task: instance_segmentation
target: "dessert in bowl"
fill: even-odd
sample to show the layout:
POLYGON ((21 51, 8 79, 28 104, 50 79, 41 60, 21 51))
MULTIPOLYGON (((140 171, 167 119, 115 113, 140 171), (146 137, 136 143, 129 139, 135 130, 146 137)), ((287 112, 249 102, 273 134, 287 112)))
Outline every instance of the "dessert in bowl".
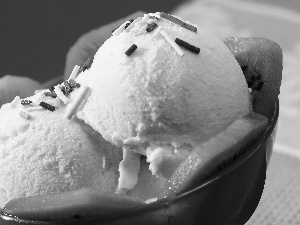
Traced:
MULTIPOLYGON (((27 196, 15 196, 3 207, 2 218, 7 223, 57 223, 110 224, 138 222, 144 224, 173 224, 185 222, 191 224, 199 223, 210 224, 243 224, 255 210, 262 192, 265 178, 267 160, 266 153, 270 156, 274 131, 278 116, 278 97, 281 78, 282 62, 281 48, 275 43, 266 39, 254 38, 230 38, 222 42, 196 26, 170 15, 163 13, 154 13, 132 21, 127 21, 114 31, 112 37, 105 42, 97 52, 91 65, 85 65, 79 70, 75 68, 69 80, 47 91, 22 101, 17 99, 13 102, 2 107, 2 112, 33 108, 39 102, 40 111, 30 111, 20 116, 29 123, 38 124, 50 118, 52 113, 63 114, 59 119, 59 124, 65 123, 64 135, 68 138, 68 123, 73 123, 83 135, 76 138, 76 143, 84 153, 89 149, 94 148, 87 163, 82 158, 80 150, 69 162, 78 163, 77 169, 78 179, 66 179, 76 177, 73 173, 65 175, 65 179, 60 182, 64 188, 56 190, 57 185, 49 183, 49 193, 41 193, 42 188, 37 185, 33 186, 36 192, 27 196), (135 192, 136 186, 145 191, 148 186, 139 183, 141 155, 146 156, 152 175, 148 176, 156 183, 162 184, 152 193, 158 198, 145 204, 143 191, 135 192), (116 175, 116 163, 109 159, 113 158, 102 143, 121 149, 122 159, 118 159, 120 176, 118 180, 114 177, 110 188, 117 194, 103 190, 103 183, 108 181, 104 174, 107 168, 113 169, 116 175), (89 171, 89 165, 92 169, 101 167, 103 177, 97 182, 84 186, 81 181, 89 171), (105 139, 91 145, 86 139, 100 140, 105 139), (102 146, 101 154, 97 156, 98 146, 102 146), (93 133, 92 138, 84 136, 88 133, 93 133), (79 167, 86 164, 86 169, 79 167), (101 159, 103 164, 97 165, 101 159)), ((74 143, 66 144, 72 150, 74 143)), ((7 187, 1 187, 11 196, 7 187)), ((54 161, 58 165, 61 161, 54 159, 50 164, 54 161)), ((59 139, 60 135, 55 135, 55 140, 59 139)), ((64 168, 71 164, 67 162, 64 168)))

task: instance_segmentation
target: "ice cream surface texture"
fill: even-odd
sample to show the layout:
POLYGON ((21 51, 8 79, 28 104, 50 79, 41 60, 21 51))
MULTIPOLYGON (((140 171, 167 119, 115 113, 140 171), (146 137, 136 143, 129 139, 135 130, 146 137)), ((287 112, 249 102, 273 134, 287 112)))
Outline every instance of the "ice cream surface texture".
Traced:
MULTIPOLYGON (((204 141, 219 132, 235 120, 251 112, 251 105, 248 88, 242 70, 232 54, 223 42, 199 27, 192 25, 192 30, 176 23, 182 19, 161 13, 146 14, 141 18, 136 19, 128 27, 129 21, 120 26, 113 34, 99 49, 95 55, 90 69, 78 76, 77 81, 90 87, 92 91, 85 105, 77 112, 77 116, 95 129, 107 140, 129 151, 147 155, 152 173, 162 177, 169 177, 174 169, 197 143, 204 141), (176 38, 185 41, 195 49, 199 48, 200 52, 194 52, 187 49, 174 42, 176 38), (150 29, 153 23, 157 25, 154 29, 150 29)), ((182 22, 186 25, 191 26, 186 22, 182 22)), ((135 162, 139 159, 131 159, 135 162)))
MULTIPOLYGON (((34 109, 38 106, 22 105, 20 100, 17 96, 13 102, 3 105, 0 111, 0 119, 1 117, 0 129, 0 207, 13 198, 38 195, 42 195, 83 188, 83 187, 100 189, 105 192, 114 192, 117 186, 119 174, 118 169, 118 165, 122 158, 122 152, 116 147, 103 140, 101 136, 90 127, 83 122, 75 118, 68 121, 65 115, 65 105, 63 104, 53 112, 45 109, 34 109), (20 111, 31 117, 24 118, 20 115, 20 111), (30 108, 32 111, 27 112, 30 108)), ((28 98, 26 98, 34 103, 42 101, 50 103, 55 99, 44 96, 40 93, 28 98)), ((78 94, 74 90, 74 96, 78 94)))

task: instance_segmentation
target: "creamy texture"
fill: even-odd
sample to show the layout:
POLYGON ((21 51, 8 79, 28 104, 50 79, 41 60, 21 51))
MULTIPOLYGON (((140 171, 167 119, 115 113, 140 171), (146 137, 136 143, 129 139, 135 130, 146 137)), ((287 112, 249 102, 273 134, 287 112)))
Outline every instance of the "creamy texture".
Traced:
MULTIPOLYGON (((32 116, 29 120, 22 118, 19 114, 20 110, 25 112, 33 106, 25 106, 21 105, 20 99, 17 98, 11 103, 3 105, 0 111, 0 119, 1 117, 0 129, 0 207, 4 206, 6 202, 13 198, 37 195, 43 195, 82 188, 99 188, 105 192, 114 192, 117 186, 119 174, 118 169, 118 165, 122 158, 122 153, 118 147, 114 146, 107 142, 96 132, 82 121, 75 118, 70 120, 66 119, 65 114, 66 105, 62 104, 53 112, 45 109, 27 112, 32 116)), ((52 103, 53 97, 44 97, 42 92, 26 99, 33 100, 34 103, 44 101, 52 103)), ((70 96, 71 101, 78 93, 80 89, 73 91, 70 96)))
POLYGON ((152 172, 164 176, 161 167, 164 162, 176 163, 175 167, 189 152, 194 146, 219 132, 236 119, 248 114, 251 110, 251 105, 247 85, 241 69, 239 65, 224 43, 198 26, 197 34, 169 21, 161 18, 157 22, 172 39, 179 38, 201 49, 199 55, 181 48, 185 54, 182 58, 157 30, 147 33, 144 29, 149 18, 147 14, 142 18, 137 19, 135 25, 130 25, 128 29, 108 39, 99 49, 96 54, 92 65, 88 73, 78 75, 78 81, 90 87, 92 91, 84 107, 78 111, 77 116, 82 119, 96 130, 107 140, 115 144, 139 153, 147 155, 152 167, 152 172), (125 55, 126 50, 133 44, 137 45, 136 51, 130 56, 125 55), (158 163, 156 158, 163 163, 158 163))

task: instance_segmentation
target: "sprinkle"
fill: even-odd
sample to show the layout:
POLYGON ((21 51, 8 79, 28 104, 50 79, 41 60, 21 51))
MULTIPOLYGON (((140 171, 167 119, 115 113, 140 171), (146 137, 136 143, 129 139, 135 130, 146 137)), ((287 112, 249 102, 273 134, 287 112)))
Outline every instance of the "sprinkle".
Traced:
POLYGON ((150 25, 149 23, 146 29, 147 32, 151 32, 156 28, 159 26, 155 23, 151 23, 150 25))
POLYGON ((37 107, 33 107, 27 108, 27 112, 34 111, 40 111, 44 109, 42 106, 35 106, 37 107))
MULTIPOLYGON (((78 72, 78 74, 85 71, 86 70, 90 68, 93 62, 93 57, 89 57, 83 65, 84 66, 81 66, 78 72)), ((76 78, 69 78, 69 80, 72 79, 74 80, 76 78)))
POLYGON ((198 54, 200 53, 200 48, 199 48, 184 41, 178 38, 176 38, 175 41, 177 44, 185 48, 190 51, 195 53, 198 54))
POLYGON ((66 104, 70 101, 69 100, 64 94, 60 88, 61 87, 55 86, 54 90, 58 97, 66 104))
POLYGON ((197 27, 194 26, 190 24, 183 22, 183 24, 181 26, 186 29, 191 31, 197 33, 197 27))
POLYGON ((185 22, 169 14, 162 12, 160 14, 161 17, 174 23, 181 26, 182 27, 191 31, 196 32, 197 32, 197 27, 196 27, 192 25, 188 24, 185 22))
POLYGON ((157 36, 159 33, 160 35, 160 33, 163 29, 163 27, 162 26, 158 26, 158 27, 154 33, 153 36, 157 36))
POLYGON ((126 31, 130 31, 135 25, 135 24, 141 20, 143 18, 139 17, 136 19, 130 24, 129 25, 126 29, 126 31))
POLYGON ((145 15, 139 22, 135 23, 135 27, 131 30, 134 32, 138 32, 142 26, 143 27, 146 23, 147 25, 147 21, 149 18, 150 17, 145 15))
POLYGON ((54 86, 53 86, 48 89, 52 92, 54 91, 54 86))
POLYGON ((53 112, 54 110, 55 112, 55 107, 54 106, 49 104, 45 102, 40 102, 40 106, 41 106, 46 109, 53 112))
POLYGON ((54 100, 53 104, 55 105, 53 106, 58 108, 60 105, 60 98, 56 97, 54 100))
POLYGON ((30 120, 31 119, 31 115, 23 111, 20 111, 19 114, 21 117, 27 120, 30 120))
POLYGON ((70 75, 69 79, 75 79, 75 78, 77 75, 80 68, 78 65, 75 65, 70 75))
POLYGON ((181 58, 184 54, 184 53, 181 49, 172 39, 163 29, 161 32, 160 30, 160 33, 170 44, 175 50, 179 55, 181 58))
POLYGON ((71 118, 76 112, 78 108, 83 101, 85 97, 86 97, 89 90, 90 89, 86 86, 84 86, 81 91, 78 95, 78 96, 75 100, 71 107, 68 110, 65 115, 66 118, 70 120, 71 118))
POLYGON ((176 24, 180 25, 184 22, 183 21, 169 14, 162 12, 160 14, 161 18, 163 18, 172 22, 176 24))
POLYGON ((134 19, 130 19, 129 22, 130 23, 126 23, 125 28, 126 30, 130 24, 134 21, 134 19))
POLYGON ((21 104, 24 105, 31 105, 29 104, 34 103, 30 100, 21 100, 21 104))
POLYGON ((102 162, 102 168, 105 169, 107 168, 107 166, 106 163, 107 165, 106 161, 106 157, 103 157, 102 162))
POLYGON ((50 96, 54 98, 58 97, 57 96, 55 92, 53 91, 51 92, 44 92, 45 97, 46 96, 50 96))
POLYGON ((71 79, 70 78, 69 83, 72 88, 79 88, 80 86, 80 84, 75 81, 76 80, 71 79))
POLYGON ((65 96, 67 95, 65 86, 60 86, 60 89, 65 96))
POLYGON ((127 21, 122 24, 116 29, 112 32, 112 35, 115 36, 119 35, 121 33, 125 30, 125 26, 128 25, 126 24, 131 22, 127 21))
POLYGON ((64 81, 64 85, 66 90, 66 94, 68 94, 73 91, 73 89, 68 82, 69 81, 64 81))
MULTIPOLYGON (((125 26, 124 27, 124 31, 134 20, 135 19, 130 19, 130 20, 125 22, 124 24, 125 26)), ((119 29, 123 24, 120 25, 120 26, 112 30, 112 35, 114 36, 118 34, 114 32, 119 29)))
POLYGON ((137 49, 137 45, 133 44, 125 53, 128 57, 129 56, 137 49))

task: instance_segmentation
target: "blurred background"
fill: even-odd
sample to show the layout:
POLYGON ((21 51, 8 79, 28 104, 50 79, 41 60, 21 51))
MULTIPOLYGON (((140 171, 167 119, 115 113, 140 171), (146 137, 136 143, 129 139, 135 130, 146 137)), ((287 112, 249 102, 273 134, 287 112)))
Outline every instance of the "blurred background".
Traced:
MULTIPOLYGON (((15 0, 0 0, 0 77, 7 74, 26 76, 30 77, 42 83, 55 77, 63 75, 66 55, 69 49, 81 35, 93 29, 123 17, 138 10, 149 12, 163 11, 173 13, 187 20, 197 24, 209 30, 221 39, 229 36, 258 37, 264 37, 279 43, 283 51, 283 77, 280 97, 280 113, 277 137, 273 155, 269 166, 264 194, 257 210, 247 225, 300 225, 300 144, 298 140, 300 135, 300 0, 229 0, 225 1, 221 0, 131 0, 126 1, 108 0, 50 0, 46 1, 30 0, 23 1, 15 0)), ((0 100, 3 93, 0 86, 0 100)))
POLYGON ((29 76, 41 82, 62 74, 64 70, 65 57, 69 49, 81 35, 93 29, 128 15, 138 10, 151 12, 162 11, 169 12, 184 0, 150 0, 152 1, 138 0, 121 1, 115 0, 49 0, 45 1, 31 0, 22 1, 18 0, 0 0, 0 77, 6 74, 29 76))

